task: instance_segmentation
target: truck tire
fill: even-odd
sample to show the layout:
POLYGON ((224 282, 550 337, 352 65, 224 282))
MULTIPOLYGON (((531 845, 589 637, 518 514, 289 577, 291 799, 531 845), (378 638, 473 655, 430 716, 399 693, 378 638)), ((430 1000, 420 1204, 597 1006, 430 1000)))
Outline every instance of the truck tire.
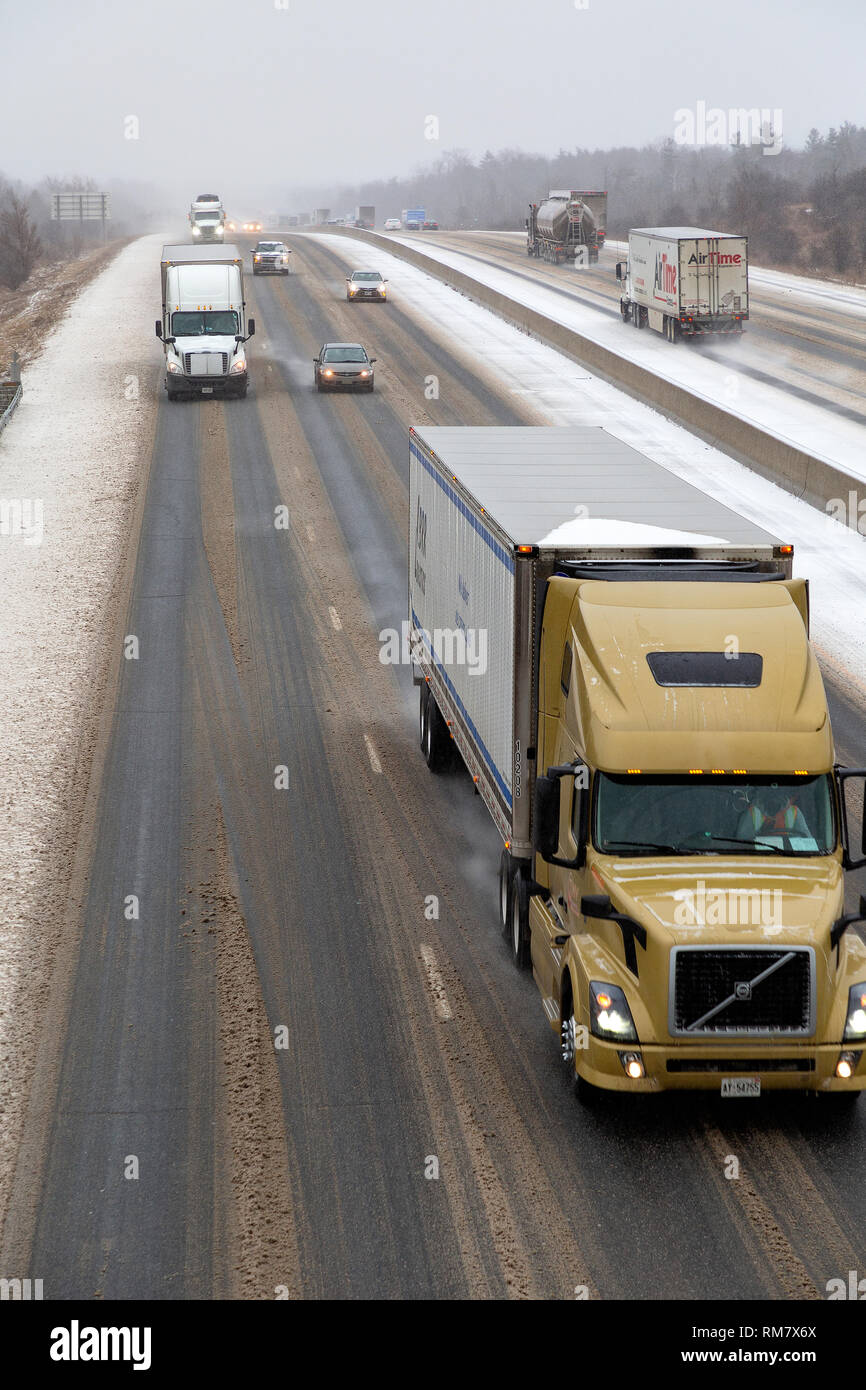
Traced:
POLYGON ((425 684, 422 688, 421 700, 422 706, 420 717, 421 723, 422 751, 426 764, 431 771, 437 774, 445 770, 451 760, 451 740, 448 728, 432 693, 425 684))
POLYGON ((500 926, 503 936, 507 936, 510 930, 511 916, 511 900, 514 871, 514 862, 508 850, 503 848, 500 859, 499 876, 499 908, 500 926))
POLYGON ((527 881, 522 871, 518 869, 514 874, 512 879, 509 939, 512 959, 517 969, 523 969, 528 965, 530 957, 529 928, 529 895, 527 881))
POLYGON ((631 316, 630 301, 620 299, 620 312, 624 323, 628 322, 631 316))

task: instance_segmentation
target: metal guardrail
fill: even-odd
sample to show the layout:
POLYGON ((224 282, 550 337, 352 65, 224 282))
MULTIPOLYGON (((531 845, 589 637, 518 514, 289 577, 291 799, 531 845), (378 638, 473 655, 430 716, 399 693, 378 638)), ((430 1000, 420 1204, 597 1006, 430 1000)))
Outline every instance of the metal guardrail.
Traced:
POLYGON ((20 360, 16 351, 14 353, 8 371, 0 375, 0 434, 5 429, 20 401, 22 396, 22 389, 20 367, 20 360))

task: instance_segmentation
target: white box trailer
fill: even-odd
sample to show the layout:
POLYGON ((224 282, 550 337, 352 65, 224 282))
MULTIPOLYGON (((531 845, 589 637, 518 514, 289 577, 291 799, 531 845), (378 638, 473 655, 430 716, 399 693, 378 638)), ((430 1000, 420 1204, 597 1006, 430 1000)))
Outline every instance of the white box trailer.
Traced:
POLYGON ((781 571, 790 577, 791 559, 773 536, 599 427, 439 427, 410 430, 409 639, 416 682, 422 685, 422 718, 428 688, 513 858, 531 857, 531 813, 536 766, 540 624, 547 582, 555 573, 611 578, 611 567, 641 561, 657 566, 659 579, 695 577, 696 566, 721 563, 737 573, 781 571))
POLYGON ((629 232, 628 262, 617 264, 616 275, 623 287, 620 303, 623 320, 640 328, 648 325, 669 339, 713 333, 740 333, 749 315, 748 282, 748 238, 691 227, 638 228, 629 232))

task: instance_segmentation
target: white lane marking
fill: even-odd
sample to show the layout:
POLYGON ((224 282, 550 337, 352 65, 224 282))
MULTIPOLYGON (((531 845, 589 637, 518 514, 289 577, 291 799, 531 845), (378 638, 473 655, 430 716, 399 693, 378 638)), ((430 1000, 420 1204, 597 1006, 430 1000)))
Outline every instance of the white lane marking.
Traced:
POLYGON ((302 477, 301 472, 298 466, 294 464, 294 471, 296 478, 300 481, 302 477))
POLYGON ((372 769, 375 773, 382 774, 382 766, 375 748, 369 735, 365 734, 364 739, 372 769))
POLYGON ((420 949, 430 989, 433 996, 437 1016, 444 1022, 454 1018, 446 993, 435 955, 431 947, 422 943, 420 949))
POLYGON ((315 534, 314 530, 312 526, 308 524, 306 527, 306 531, 308 538, 310 542, 315 543, 315 534))
POLYGON ((342 631, 342 623, 338 613, 335 607, 331 606, 329 608, 330 617, 333 626, 336 631, 342 631))

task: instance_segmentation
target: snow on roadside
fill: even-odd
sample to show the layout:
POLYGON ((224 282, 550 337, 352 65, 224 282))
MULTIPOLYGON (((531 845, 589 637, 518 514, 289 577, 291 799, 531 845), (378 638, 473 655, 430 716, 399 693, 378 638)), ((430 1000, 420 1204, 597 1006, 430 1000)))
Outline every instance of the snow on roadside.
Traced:
POLYGON ((159 306, 159 236, 147 236, 129 244, 81 294, 24 376, 24 394, 13 421, 0 438, 0 740, 4 748, 4 780, 0 809, 0 1058, 0 1213, 5 1205, 39 1018, 66 901, 86 783, 111 635, 143 462, 150 449, 159 356, 152 325, 159 306))
POLYGON ((596 424, 795 547, 795 573, 810 579, 812 637, 823 659, 866 692, 866 624, 862 621, 866 593, 866 539, 856 531, 856 516, 850 513, 850 526, 834 520, 707 444, 654 409, 640 403, 551 348, 544 346, 440 281, 381 249, 335 235, 316 235, 354 267, 377 269, 389 278, 392 302, 414 317, 473 371, 491 379, 534 410, 538 423, 567 425, 596 424))
MULTIPOLYGON (((866 464, 862 426, 830 408, 826 409, 742 372, 695 352, 672 346, 650 329, 640 333, 593 307, 579 302, 569 303, 552 288, 531 282, 505 267, 494 267, 429 241, 413 242, 410 235, 393 238, 456 270, 579 333, 595 343, 714 404, 800 448, 866 481, 866 464)), ((798 277, 749 269, 753 279, 791 295, 819 294, 836 313, 843 307, 852 317, 852 332, 866 330, 866 294, 817 282, 800 283, 798 277)), ((735 354, 741 345, 735 338, 714 344, 735 354)), ((772 358, 767 358, 762 370, 772 371, 772 358)))

